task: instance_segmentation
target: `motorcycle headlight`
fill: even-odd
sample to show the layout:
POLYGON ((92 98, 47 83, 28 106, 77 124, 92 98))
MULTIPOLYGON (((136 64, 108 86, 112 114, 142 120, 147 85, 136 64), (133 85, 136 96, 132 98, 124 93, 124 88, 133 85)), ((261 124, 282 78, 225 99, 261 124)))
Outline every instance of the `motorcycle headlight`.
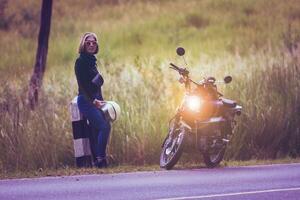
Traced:
POLYGON ((187 96, 186 99, 186 105, 190 110, 197 111, 201 108, 203 102, 201 98, 198 96, 187 96))

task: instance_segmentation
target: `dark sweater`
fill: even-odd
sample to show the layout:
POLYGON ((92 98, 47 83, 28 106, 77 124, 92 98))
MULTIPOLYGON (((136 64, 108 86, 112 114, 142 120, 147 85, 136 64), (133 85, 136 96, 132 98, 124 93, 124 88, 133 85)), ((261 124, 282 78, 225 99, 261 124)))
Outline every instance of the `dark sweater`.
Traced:
POLYGON ((99 73, 97 69, 96 61, 97 61, 96 57, 93 55, 85 53, 81 53, 79 57, 77 59, 75 65, 75 72, 78 85, 78 95, 84 95, 88 101, 93 102, 94 99, 103 100, 101 88, 104 82, 103 78, 99 73))

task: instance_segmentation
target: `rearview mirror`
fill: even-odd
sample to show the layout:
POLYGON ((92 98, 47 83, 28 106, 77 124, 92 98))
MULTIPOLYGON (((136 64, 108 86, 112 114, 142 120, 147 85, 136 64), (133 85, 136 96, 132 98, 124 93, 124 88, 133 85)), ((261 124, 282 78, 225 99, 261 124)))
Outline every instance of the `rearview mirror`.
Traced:
POLYGON ((178 47, 176 50, 177 55, 182 56, 185 54, 185 49, 182 47, 178 47))
POLYGON ((226 84, 231 82, 232 81, 232 77, 230 76, 226 76, 224 79, 224 81, 226 84))

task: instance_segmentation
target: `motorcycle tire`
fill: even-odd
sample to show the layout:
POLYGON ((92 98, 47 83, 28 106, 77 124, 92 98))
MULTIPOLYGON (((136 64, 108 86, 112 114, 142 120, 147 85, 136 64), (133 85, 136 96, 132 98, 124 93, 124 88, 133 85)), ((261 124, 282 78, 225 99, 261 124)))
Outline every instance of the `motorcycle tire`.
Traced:
POLYGON ((181 131, 177 136, 172 139, 170 135, 169 136, 166 140, 162 148, 162 150, 160 158, 160 167, 169 170, 173 168, 180 158, 182 154, 183 150, 184 143, 186 135, 185 131, 181 131), (176 142, 175 144, 173 143, 176 142))
POLYGON ((213 168, 219 165, 220 163, 223 159, 225 153, 225 149, 227 148, 223 148, 216 154, 212 154, 211 152, 207 151, 204 152, 203 155, 204 162, 208 168, 213 168))

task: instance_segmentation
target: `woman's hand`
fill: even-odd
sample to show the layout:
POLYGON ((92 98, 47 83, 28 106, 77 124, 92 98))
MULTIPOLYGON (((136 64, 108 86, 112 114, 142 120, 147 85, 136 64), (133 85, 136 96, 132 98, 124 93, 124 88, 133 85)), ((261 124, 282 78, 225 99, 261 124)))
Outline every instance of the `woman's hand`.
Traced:
POLYGON ((106 102, 102 101, 95 99, 93 102, 94 105, 98 108, 100 108, 106 104, 104 103, 106 102))

